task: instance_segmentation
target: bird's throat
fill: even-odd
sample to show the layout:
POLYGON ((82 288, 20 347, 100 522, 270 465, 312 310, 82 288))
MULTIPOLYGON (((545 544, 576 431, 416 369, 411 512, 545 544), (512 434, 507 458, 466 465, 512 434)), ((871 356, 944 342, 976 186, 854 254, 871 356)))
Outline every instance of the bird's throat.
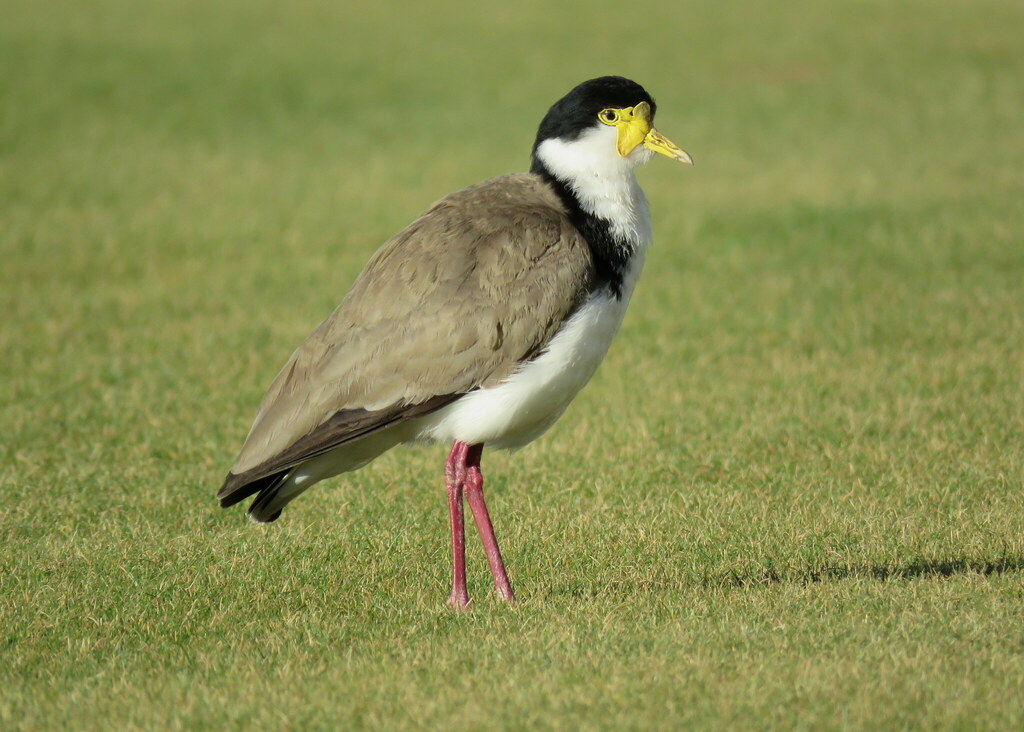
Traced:
POLYGON ((582 190, 578 181, 568 181, 556 175, 535 154, 531 171, 545 180, 562 200, 570 219, 586 241, 592 254, 599 286, 607 286, 616 297, 622 297, 624 282, 630 271, 633 257, 648 244, 649 230, 646 202, 631 172, 628 180, 592 185, 590 190, 582 190))

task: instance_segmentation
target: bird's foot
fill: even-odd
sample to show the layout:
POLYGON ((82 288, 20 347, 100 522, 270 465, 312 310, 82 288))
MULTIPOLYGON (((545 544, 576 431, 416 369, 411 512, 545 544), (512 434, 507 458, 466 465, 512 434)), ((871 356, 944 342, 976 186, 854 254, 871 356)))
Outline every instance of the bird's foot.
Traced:
POLYGON ((496 587, 496 594, 500 600, 510 605, 516 605, 516 600, 510 586, 506 587, 496 587))
POLYGON ((467 593, 460 594, 453 591, 448 599, 446 604, 453 609, 458 610, 464 610, 468 609, 470 601, 467 593))

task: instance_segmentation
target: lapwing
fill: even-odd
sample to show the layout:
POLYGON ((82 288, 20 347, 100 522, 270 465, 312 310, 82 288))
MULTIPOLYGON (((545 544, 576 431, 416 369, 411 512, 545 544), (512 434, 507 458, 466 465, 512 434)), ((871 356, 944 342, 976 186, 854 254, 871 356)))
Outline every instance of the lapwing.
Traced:
POLYGON ((321 480, 362 467, 395 445, 420 442, 452 444, 445 468, 453 557, 450 605, 461 609, 470 603, 466 585, 463 498, 469 503, 500 599, 512 602, 514 597, 484 499, 481 460, 483 447, 521 448, 548 430, 596 371, 622 321, 652 237, 648 205, 634 172, 657 153, 692 165, 690 156, 654 129, 655 101, 641 85, 622 77, 606 76, 579 84, 547 111, 536 134, 530 172, 502 176, 465 188, 437 201, 375 253, 339 305, 294 352, 261 401, 251 430, 217 497, 224 508, 255 494, 247 514, 255 522, 274 522, 288 503, 321 480))

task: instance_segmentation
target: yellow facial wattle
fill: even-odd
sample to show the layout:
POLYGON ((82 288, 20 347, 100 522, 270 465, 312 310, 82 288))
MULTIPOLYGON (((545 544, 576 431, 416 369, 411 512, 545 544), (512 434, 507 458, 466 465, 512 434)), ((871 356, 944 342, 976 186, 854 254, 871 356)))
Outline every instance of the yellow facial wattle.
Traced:
POLYGON ((602 110, 597 117, 604 124, 617 127, 616 149, 620 156, 625 157, 632 153, 635 148, 642 144, 646 148, 680 162, 693 165, 693 161, 690 155, 669 140, 654 128, 651 122, 651 108, 647 102, 641 102, 634 107, 602 110))

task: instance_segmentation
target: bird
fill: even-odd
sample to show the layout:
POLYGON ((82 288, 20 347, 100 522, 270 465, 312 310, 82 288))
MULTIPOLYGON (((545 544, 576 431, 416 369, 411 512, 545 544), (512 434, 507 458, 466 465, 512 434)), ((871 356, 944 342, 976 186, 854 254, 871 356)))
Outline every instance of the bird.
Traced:
POLYGON ((246 440, 216 497, 224 508, 255 496, 246 513, 255 522, 274 522, 290 502, 317 482, 362 467, 400 443, 443 443, 452 446, 444 467, 451 539, 451 589, 447 604, 461 610, 470 604, 466 583, 464 500, 472 512, 499 599, 512 603, 515 598, 483 495, 482 448, 517 449, 549 429, 593 375, 620 326, 652 238, 649 208, 634 171, 658 154, 692 166, 692 157, 654 128, 656 102, 640 84, 620 76, 603 76, 580 83, 550 107, 537 129, 529 172, 508 174, 478 183, 441 198, 375 252, 338 306, 293 353, 263 397, 246 440))

